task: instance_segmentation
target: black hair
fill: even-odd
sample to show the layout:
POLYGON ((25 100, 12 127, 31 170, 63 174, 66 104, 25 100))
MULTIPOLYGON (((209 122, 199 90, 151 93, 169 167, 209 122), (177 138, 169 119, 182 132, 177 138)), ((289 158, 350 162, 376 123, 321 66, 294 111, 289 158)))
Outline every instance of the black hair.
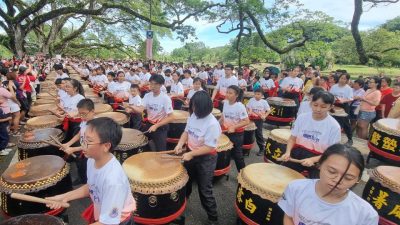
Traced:
POLYGON ((62 81, 71 81, 73 79, 69 77, 65 77, 67 78, 62 78, 62 81))
POLYGON ((117 75, 113 72, 111 71, 106 74, 109 75, 113 77, 114 79, 116 76, 117 75))
POLYGON ((9 70, 6 68, 2 67, 0 70, 0 73, 5 76, 6 76, 9 70))
POLYGON ((326 76, 321 76, 320 79, 322 79, 327 82, 329 81, 329 78, 326 76))
POLYGON ((243 98, 243 90, 241 89, 236 85, 231 85, 227 88, 233 90, 237 96, 236 101, 237 102, 241 102, 243 98))
POLYGON ((20 66, 18 70, 19 74, 21 74, 26 73, 24 72, 28 69, 26 67, 22 66, 20 66))
POLYGON ((187 73, 187 74, 191 75, 191 71, 187 69, 183 71, 183 74, 187 73))
POLYGON ((359 88, 363 88, 365 84, 365 83, 364 79, 358 79, 353 82, 356 83, 361 87, 359 88))
POLYGON ((377 90, 380 90, 381 86, 381 79, 377 76, 375 76, 370 79, 373 80, 374 80, 377 86, 376 85, 377 90))
POLYGON ((116 73, 116 77, 118 77, 118 75, 122 73, 122 75, 123 73, 125 77, 125 73, 123 71, 119 71, 116 73))
POLYGON ((167 69, 163 72, 166 73, 171 73, 171 70, 169 69, 167 69))
POLYGON ((63 80, 60 78, 59 78, 55 80, 55 85, 60 85, 61 84, 63 80))
POLYGON ((63 65, 61 64, 56 64, 53 66, 54 70, 63 70, 63 65))
POLYGON ((389 77, 385 76, 381 78, 381 80, 385 80, 387 82, 388 86, 390 86, 392 82, 392 79, 389 77))
POLYGON ((79 81, 75 79, 71 79, 70 82, 73 88, 76 88, 78 93, 82 95, 83 96, 85 96, 84 91, 84 89, 82 85, 79 81))
POLYGON ((309 93, 310 95, 314 95, 318 92, 323 91, 325 90, 321 87, 315 87, 311 88, 311 89, 309 93))
POLYGON ((131 84, 130 89, 135 89, 140 90, 140 88, 138 84, 131 84))
POLYGON ((255 80, 259 81, 260 80, 260 76, 256 75, 255 78, 255 80))
POLYGON ((400 88, 400 82, 394 82, 393 86, 399 86, 400 88))
POLYGON ((325 91, 320 91, 318 92, 313 95, 312 102, 314 102, 318 100, 319 99, 320 99, 326 104, 333 105, 335 101, 335 99, 334 95, 329 92, 325 91))
POLYGON ((331 75, 333 78, 335 83, 338 83, 339 79, 339 76, 335 74, 331 74, 331 75))
POLYGON ((200 79, 202 78, 196 77, 193 79, 193 84, 199 81, 201 83, 201 87, 203 90, 207 90, 204 80, 200 79))
POLYGON ((260 94, 264 95, 264 92, 262 88, 261 87, 256 89, 252 92, 257 93, 262 93, 260 94))
POLYGON ((340 178, 333 188, 326 194, 323 196, 326 196, 330 194, 340 183, 349 169, 350 165, 353 164, 360 170, 359 177, 357 178, 361 179, 362 174, 365 167, 364 159, 360 151, 355 148, 354 147, 342 144, 334 144, 329 147, 326 150, 321 156, 319 160, 319 165, 322 165, 324 161, 325 161, 332 155, 338 155, 342 156, 346 158, 348 162, 345 172, 340 178))
POLYGON ((189 105, 189 110, 190 114, 194 113, 198 119, 199 119, 203 118, 207 116, 211 113, 213 108, 213 104, 211 98, 207 92, 205 91, 197 91, 192 97, 190 100, 189 105))
POLYGON ((112 119, 107 117, 100 117, 94 119, 87 122, 87 125, 89 129, 93 129, 97 134, 99 137, 101 143, 110 143, 111 145, 109 152, 112 152, 116 146, 120 143, 122 136, 122 130, 121 126, 112 119))
POLYGON ((95 107, 94 104, 94 102, 90 99, 85 98, 85 99, 80 100, 77 105, 77 108, 80 109, 86 109, 90 111, 93 111, 95 107))
POLYGON ((149 82, 152 82, 153 81, 157 83, 158 84, 163 85, 165 82, 165 80, 162 75, 156 74, 152 76, 151 76, 149 80, 149 82))
POLYGON ((231 68, 229 69, 234 70, 234 66, 231 64, 227 64, 226 63, 225 68, 231 68))
POLYGON ((348 81, 350 78, 350 74, 346 73, 343 73, 339 75, 339 79, 343 76, 345 76, 348 81))

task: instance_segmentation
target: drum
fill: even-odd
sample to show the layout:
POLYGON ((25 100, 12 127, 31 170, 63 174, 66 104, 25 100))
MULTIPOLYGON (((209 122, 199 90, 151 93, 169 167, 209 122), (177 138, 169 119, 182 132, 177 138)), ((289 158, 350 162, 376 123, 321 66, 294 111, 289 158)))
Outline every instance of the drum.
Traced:
POLYGON ((50 92, 47 92, 39 93, 37 96, 38 99, 52 99, 52 100, 56 99, 57 95, 58 94, 54 91, 50 92))
POLYGON ((399 202, 400 196, 400 168, 391 166, 378 166, 377 168, 368 171, 370 178, 365 187, 362 197, 371 204, 378 213, 380 217, 380 221, 379 224, 386 225, 393 225, 400 224, 400 206, 399 202))
POLYGON ((212 113, 216 119, 220 119, 222 115, 222 114, 221 110, 214 108, 212 109, 212 113))
POLYGON ((86 97, 87 99, 91 99, 95 104, 99 103, 103 103, 103 100, 101 98, 97 97, 86 97))
POLYGON ((96 104, 95 103, 95 108, 94 110, 95 114, 99 114, 108 112, 112 112, 113 110, 111 106, 107 104, 103 104, 100 103, 96 104))
POLYGON ((32 105, 30 109, 28 114, 33 117, 47 115, 52 115, 52 112, 49 111, 55 109, 55 105, 53 104, 43 104, 41 105, 32 105))
POLYGON ((348 115, 343 108, 335 106, 334 105, 333 112, 330 112, 330 115, 336 117, 347 117, 348 115))
POLYGON ((26 127, 29 129, 33 129, 50 128, 54 128, 61 125, 63 120, 54 115, 42 115, 44 116, 39 116, 29 119, 26 123, 26 127))
POLYGON ((215 86, 213 85, 206 85, 206 87, 210 96, 211 97, 215 88, 215 86))
POLYGON ((26 214, 28 215, 23 215, 11 218, 0 223, 0 225, 64 225, 63 221, 59 218, 54 216, 38 214, 26 214))
POLYGON ((101 113, 95 116, 96 118, 103 117, 107 117, 111 118, 117 123, 120 125, 125 127, 129 121, 129 118, 127 114, 120 112, 108 112, 104 113, 101 113))
POLYGON ((43 155, 26 159, 18 162, 8 167, 2 175, 0 179, 1 203, 1 207, 5 214, 9 216, 15 216, 33 213, 36 213, 52 215, 59 215, 64 209, 51 210, 44 204, 29 202, 13 199, 8 195, 11 193, 20 193, 42 198, 48 197, 64 193, 72 190, 72 185, 69 173, 69 165, 60 157, 52 155, 43 155))
POLYGON ((400 162, 400 119, 394 119, 386 118, 379 120, 373 124, 373 131, 369 139, 368 145, 372 153, 373 153, 383 159, 388 159, 392 161, 400 162))
POLYGON ((297 112, 297 108, 296 104, 294 100, 285 98, 277 97, 270 97, 266 99, 271 107, 271 112, 266 119, 266 123, 273 125, 282 126, 289 126, 294 120, 297 112))
POLYGON ((230 165, 231 158, 230 155, 230 151, 233 147, 233 143, 230 140, 225 134, 221 134, 221 135, 218 140, 217 147, 217 162, 216 167, 214 172, 214 176, 219 176, 227 174, 230 170, 231 166, 230 165))
POLYGON ((291 130, 289 129, 275 129, 273 130, 272 130, 268 137, 266 141, 266 145, 264 155, 264 161, 267 162, 280 163, 276 160, 279 158, 286 152, 286 149, 287 143, 291 135, 291 130))
POLYGON ((56 103, 56 100, 54 99, 37 99, 34 103, 34 105, 38 105, 49 104, 53 104, 55 107, 56 103))
POLYGON ((51 136, 55 137, 58 141, 62 142, 64 139, 64 134, 62 130, 54 128, 46 128, 44 129, 36 129, 30 132, 28 131, 19 139, 17 144, 18 150, 18 159, 23 160, 32 157, 42 155, 56 155, 64 158, 65 153, 58 148, 54 146, 47 143, 41 141, 45 141, 53 143, 55 142, 49 137, 51 136))
POLYGON ((245 105, 247 105, 247 103, 248 103, 250 99, 254 97, 254 92, 250 92, 246 91, 245 93, 244 91, 242 103, 245 105))
POLYGON ((145 224, 166 224, 178 218, 183 212, 186 206, 185 186, 189 177, 185 169, 179 160, 173 159, 163 159, 160 154, 152 152, 144 152, 130 157, 124 162, 122 166, 130 181, 133 195, 136 201, 137 207, 134 218, 136 223, 145 224))
POLYGON ((121 164, 128 158, 133 155, 144 151, 145 146, 148 144, 148 140, 146 136, 140 131, 135 129, 123 128, 123 133, 122 138, 119 144, 115 148, 113 153, 118 160, 121 164))
POLYGON ((245 128, 243 142, 242 149, 243 147, 244 154, 245 154, 249 155, 249 151, 251 150, 255 141, 255 132, 257 128, 254 122, 252 120, 245 128))
POLYGON ((236 211, 240 219, 246 224, 280 225, 282 225, 284 213, 277 204, 286 187, 291 181, 305 178, 299 173, 286 167, 275 164, 255 163, 247 166, 241 170, 238 176, 238 185, 235 205, 236 211))
POLYGON ((181 110, 174 110, 173 112, 174 120, 169 124, 169 128, 167 136, 168 137, 167 140, 168 143, 177 143, 179 140, 186 126, 187 120, 190 117, 189 112, 181 110))

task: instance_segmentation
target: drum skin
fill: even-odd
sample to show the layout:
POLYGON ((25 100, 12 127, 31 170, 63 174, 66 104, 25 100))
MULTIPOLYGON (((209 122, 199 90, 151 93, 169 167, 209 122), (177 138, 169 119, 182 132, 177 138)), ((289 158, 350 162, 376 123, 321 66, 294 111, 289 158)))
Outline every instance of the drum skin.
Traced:
POLYGON ((147 138, 141 131, 133 129, 127 128, 123 128, 123 135, 121 139, 121 141, 114 150, 113 153, 117 160, 122 164, 125 160, 133 155, 140 153, 147 150, 148 139, 147 138))
POLYGON ((60 219, 54 216, 38 214, 26 214, 28 215, 23 215, 11 218, 0 223, 0 225, 64 225, 63 221, 60 219))
POLYGON ((372 125, 373 131, 369 139, 368 145, 371 151, 377 155, 384 159, 388 159, 393 161, 400 162, 400 129, 396 126, 400 126, 400 120, 396 119, 381 119, 372 125))
POLYGON ((396 167, 388 166, 380 166, 369 172, 370 178, 366 184, 365 188, 362 195, 362 198, 371 204, 373 208, 377 211, 380 217, 380 224, 388 225, 393 224, 400 224, 400 206, 399 202, 400 196, 400 168, 396 167), (384 220, 384 224, 382 220, 384 220))
POLYGON ((271 107, 271 112, 266 119, 265 122, 272 125, 281 126, 288 126, 293 122, 296 115, 298 109, 293 100, 277 97, 270 97, 266 99, 268 100, 268 102, 271 107))

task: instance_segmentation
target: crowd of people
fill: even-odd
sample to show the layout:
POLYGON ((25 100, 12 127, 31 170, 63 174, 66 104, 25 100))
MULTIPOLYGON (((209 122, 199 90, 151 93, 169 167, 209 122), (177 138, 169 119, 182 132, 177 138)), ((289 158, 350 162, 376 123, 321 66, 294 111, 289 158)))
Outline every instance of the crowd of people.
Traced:
MULTIPOLYGON (((23 123, 35 98, 33 94, 39 92, 40 79, 45 79, 51 69, 55 69, 57 90, 59 103, 53 113, 62 117, 76 111, 81 120, 78 133, 67 134, 68 138, 62 149, 69 154, 80 151, 87 157, 78 168, 81 181, 85 184, 78 189, 49 199, 66 202, 89 196, 94 202, 94 224, 134 224, 128 209, 134 210, 134 203, 126 176, 111 153, 122 137, 121 128, 111 120, 94 118, 94 103, 86 98, 81 82, 69 77, 66 67, 71 65, 105 102, 130 114, 130 127, 144 132, 152 142, 152 151, 162 151, 167 149, 166 140, 170 122, 174 119, 173 110, 188 108, 190 115, 185 129, 174 150, 176 154, 181 154, 190 178, 187 187, 187 198, 191 193, 191 184, 193 180, 197 181, 201 203, 207 214, 209 224, 218 224, 217 204, 213 195, 212 177, 217 160, 216 150, 218 138, 223 131, 234 145, 231 154, 239 173, 246 165, 242 150, 244 129, 252 120, 257 125, 256 139, 259 150, 258 155, 262 155, 266 144, 262 135, 263 123, 271 111, 266 97, 280 97, 292 99, 299 109, 297 117, 292 126, 291 135, 287 143, 286 153, 279 158, 283 165, 302 173, 306 172, 310 180, 294 182, 288 186, 279 204, 285 213, 284 224, 307 224, 311 221, 330 224, 377 224, 378 216, 375 210, 366 202, 349 190, 360 180, 364 166, 364 161, 360 152, 352 147, 354 129, 359 138, 368 139, 369 125, 380 118, 400 118, 400 77, 393 81, 387 76, 352 79, 345 70, 334 71, 325 77, 316 67, 299 65, 292 69, 281 71, 272 65, 259 72, 246 66, 239 68, 221 62, 214 66, 206 65, 166 63, 154 61, 144 61, 86 60, 70 58, 62 60, 47 60, 43 59, 23 60, 9 67, 3 62, 2 75, 8 79, 0 90, 2 117, 1 144, 2 154, 7 154, 8 134, 18 135, 19 124, 23 123), (339 118, 330 116, 335 106, 342 108, 347 116, 339 118), (244 91, 254 92, 254 97, 245 105, 242 101, 244 91), (222 110, 222 117, 218 121, 211 113, 215 106, 222 110), (347 137, 346 145, 339 144, 342 128, 347 137), (304 202, 310 205, 316 204, 321 207, 306 208, 304 202), (300 160, 301 163, 293 163, 291 159, 300 160), (79 147, 70 147, 77 142, 79 147), (207 92, 209 88, 213 89, 211 94, 207 92), (339 218, 347 219, 338 223, 339 218), (98 193, 94 197, 94 187, 98 193), (145 111, 146 119, 141 117, 145 111), (338 219, 337 212, 342 213, 338 219), (6 130, 10 123, 10 131, 6 130)), ((52 208, 59 208, 61 204, 48 204, 52 208)))

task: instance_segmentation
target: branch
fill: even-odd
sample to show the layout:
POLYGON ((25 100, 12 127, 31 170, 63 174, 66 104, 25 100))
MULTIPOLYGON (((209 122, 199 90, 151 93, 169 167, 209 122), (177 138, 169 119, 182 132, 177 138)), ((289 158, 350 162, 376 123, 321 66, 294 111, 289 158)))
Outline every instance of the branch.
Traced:
POLYGON ((29 17, 31 15, 36 13, 44 7, 48 2, 48 0, 39 0, 39 1, 19 12, 19 14, 15 17, 12 19, 16 22, 14 23, 20 23, 25 19, 29 17))
POLYGON ((65 44, 79 36, 80 34, 84 32, 91 21, 91 17, 88 15, 86 18, 85 22, 76 30, 72 32, 67 36, 62 39, 56 44, 54 46, 55 49, 59 48, 63 46, 65 46, 65 44))
POLYGON ((391 48, 386 49, 382 51, 380 52, 383 53, 384 53, 395 50, 400 50, 400 47, 393 47, 391 48))
POLYGON ((396 3, 400 1, 398 0, 364 0, 364 2, 370 2, 374 4, 385 3, 396 3))
POLYGON ((1 7, 0 8, 0 17, 2 17, 7 24, 10 24, 12 19, 12 17, 11 17, 5 13, 1 7))
POLYGON ((306 35, 303 28, 303 39, 289 45, 281 49, 274 45, 269 41, 266 38, 261 28, 259 23, 253 14, 247 9, 245 11, 246 13, 249 17, 256 29, 258 34, 265 45, 271 49, 279 54, 283 54, 288 52, 295 48, 303 46, 309 38, 306 35))
POLYGON ((6 0, 3 2, 5 2, 7 9, 7 14, 12 17, 13 15, 14 17, 15 11, 15 10, 13 6, 14 5, 13 3, 15 2, 10 2, 10 0, 6 0))

